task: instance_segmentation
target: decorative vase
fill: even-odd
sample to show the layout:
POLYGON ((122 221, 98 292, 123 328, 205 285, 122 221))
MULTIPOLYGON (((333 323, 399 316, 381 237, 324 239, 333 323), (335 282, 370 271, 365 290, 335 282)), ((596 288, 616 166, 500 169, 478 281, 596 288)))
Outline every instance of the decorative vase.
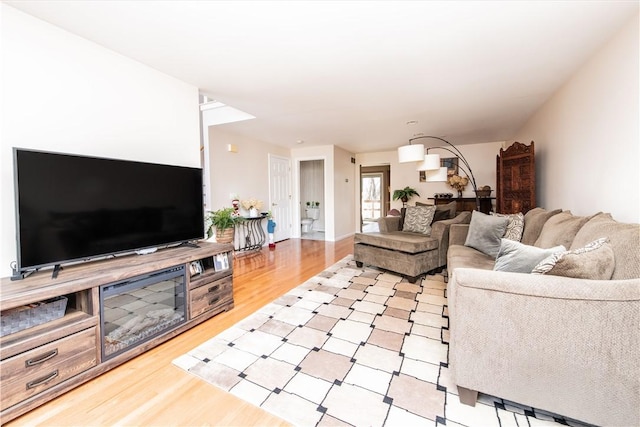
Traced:
POLYGON ((216 230, 216 242, 221 243, 232 243, 234 238, 234 228, 232 227, 233 228, 229 228, 222 230, 216 230))
POLYGON ((252 207, 249 210, 249 217, 251 218, 255 218, 259 216, 258 210, 256 208, 252 207))
POLYGON ((462 190, 458 190, 458 198, 462 198, 462 190))

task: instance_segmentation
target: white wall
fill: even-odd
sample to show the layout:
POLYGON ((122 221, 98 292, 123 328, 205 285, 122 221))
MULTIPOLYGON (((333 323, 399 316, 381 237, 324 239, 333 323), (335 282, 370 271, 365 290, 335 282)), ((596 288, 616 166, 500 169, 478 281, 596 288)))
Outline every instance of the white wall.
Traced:
MULTIPOLYGON (((231 132, 225 131, 222 126, 212 126, 208 128, 209 150, 211 204, 207 208, 212 211, 225 207, 231 207, 231 194, 237 194, 240 200, 254 198, 264 202, 261 211, 265 212, 269 210, 269 188, 268 173, 269 163, 268 156, 271 154, 289 158, 289 150, 285 148, 250 139, 231 132), (230 143, 237 147, 237 153, 227 151, 230 143)), ((266 221, 263 221, 263 227, 266 231, 266 221)))
POLYGON ((355 202, 356 184, 359 180, 358 178, 356 164, 350 161, 355 155, 337 146, 334 149, 334 169, 333 174, 335 203, 334 207, 335 229, 335 236, 334 240, 339 240, 345 238, 354 234, 356 230, 356 221, 353 213, 357 210, 355 202))
POLYGON ((1 7, 2 69, 2 93, 0 162, 2 179, 0 188, 2 204, 0 209, 2 233, 0 273, 3 277, 12 274, 8 264, 16 259, 12 147, 17 147, 196 167, 200 166, 199 153, 199 129, 198 92, 196 88, 18 11, 3 3, 1 7))
POLYGON ((638 15, 632 20, 582 67, 517 133, 515 140, 528 144, 531 140, 535 140, 536 158, 537 196, 538 204, 543 207, 568 209, 577 215, 589 215, 600 211, 611 212, 614 218, 623 222, 640 222, 640 150, 639 65, 640 57, 638 15))

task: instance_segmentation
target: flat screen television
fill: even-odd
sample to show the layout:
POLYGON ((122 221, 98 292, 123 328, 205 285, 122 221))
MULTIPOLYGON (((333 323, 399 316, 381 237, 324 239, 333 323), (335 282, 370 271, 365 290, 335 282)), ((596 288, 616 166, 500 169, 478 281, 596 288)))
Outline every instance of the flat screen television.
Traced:
POLYGON ((44 267, 186 242, 202 238, 204 234, 202 172, 200 168, 185 167, 28 150, 14 148, 14 159, 18 257, 17 268, 20 274, 44 267))

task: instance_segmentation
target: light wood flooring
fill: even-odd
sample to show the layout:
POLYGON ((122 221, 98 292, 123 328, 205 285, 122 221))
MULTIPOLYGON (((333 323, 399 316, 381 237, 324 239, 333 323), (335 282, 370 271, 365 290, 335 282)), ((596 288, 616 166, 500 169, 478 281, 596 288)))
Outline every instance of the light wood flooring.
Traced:
POLYGON ((336 242, 295 239, 279 242, 275 250, 264 248, 259 252, 240 254, 234 258, 234 309, 216 316, 167 342, 80 386, 11 422, 6 426, 33 425, 60 426, 113 425, 159 426, 163 425, 180 426, 213 425, 222 426, 286 426, 286 422, 199 379, 172 365, 172 360, 196 347, 326 268, 352 252, 353 237, 336 242))

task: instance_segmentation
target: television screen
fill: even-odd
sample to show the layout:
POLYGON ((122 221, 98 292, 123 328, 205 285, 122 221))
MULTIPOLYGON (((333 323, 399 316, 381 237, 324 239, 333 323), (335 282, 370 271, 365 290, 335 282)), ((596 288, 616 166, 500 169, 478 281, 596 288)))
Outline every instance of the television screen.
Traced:
POLYGON ((14 156, 17 222, 18 266, 20 271, 68 262, 88 259, 113 254, 195 240, 203 237, 202 169, 63 154, 14 149, 14 156))

